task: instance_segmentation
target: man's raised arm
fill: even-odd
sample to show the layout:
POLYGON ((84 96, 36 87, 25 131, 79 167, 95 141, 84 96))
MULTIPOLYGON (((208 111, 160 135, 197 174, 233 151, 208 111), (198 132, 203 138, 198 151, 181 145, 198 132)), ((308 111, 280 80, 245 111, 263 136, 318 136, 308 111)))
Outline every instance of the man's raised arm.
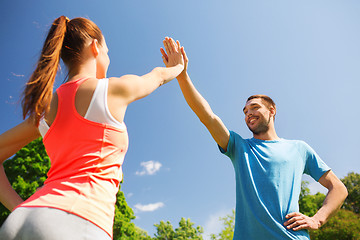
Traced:
POLYGON ((175 42, 170 38, 165 38, 165 40, 163 41, 166 52, 161 48, 161 53, 163 54, 164 64, 167 56, 166 53, 173 48, 181 49, 184 59, 184 70, 177 78, 180 87, 185 99, 190 107, 206 127, 212 136, 219 146, 225 150, 227 150, 227 148, 230 136, 229 130, 226 127, 222 121, 218 116, 214 114, 209 104, 208 103, 197 90, 193 84, 187 72, 188 60, 187 56, 183 47, 181 47, 179 41, 175 42))

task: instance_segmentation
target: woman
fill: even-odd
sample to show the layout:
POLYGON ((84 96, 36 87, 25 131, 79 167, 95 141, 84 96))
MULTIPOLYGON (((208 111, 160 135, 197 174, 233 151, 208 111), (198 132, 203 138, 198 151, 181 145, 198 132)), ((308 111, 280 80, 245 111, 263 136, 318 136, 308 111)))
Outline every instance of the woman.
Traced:
POLYGON ((175 46, 164 60, 168 68, 158 67, 144 76, 126 75, 119 78, 105 78, 109 64, 108 50, 105 40, 100 30, 92 21, 82 18, 69 19, 62 16, 54 21, 49 31, 36 69, 29 80, 24 91, 22 102, 24 122, 0 135, 0 162, 2 163, 24 146, 41 135, 52 165, 48 173, 48 177, 43 187, 25 201, 13 190, 5 174, 2 164, 0 168, 0 201, 12 212, 0 230, 0 239, 92 239, 96 240, 111 239, 116 195, 122 176, 122 165, 128 144, 128 137, 125 125, 123 122, 127 106, 132 102, 146 96, 162 85, 173 79, 183 71, 184 64, 181 52, 175 46), (60 57, 68 69, 68 80, 58 88, 53 95, 53 84, 58 68, 60 57))

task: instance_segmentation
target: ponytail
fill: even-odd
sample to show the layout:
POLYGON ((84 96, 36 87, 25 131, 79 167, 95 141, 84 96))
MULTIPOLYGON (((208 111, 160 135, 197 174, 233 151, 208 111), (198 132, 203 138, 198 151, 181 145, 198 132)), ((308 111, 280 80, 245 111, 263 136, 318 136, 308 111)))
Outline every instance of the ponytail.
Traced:
POLYGON ((39 59, 35 70, 27 83, 23 92, 22 107, 24 120, 28 116, 33 119, 37 126, 40 120, 49 110, 53 92, 53 87, 56 75, 58 70, 63 42, 66 31, 66 26, 69 21, 68 17, 62 16, 54 21, 50 29, 46 39, 39 59))
POLYGON ((53 87, 61 58, 70 72, 78 67, 84 59, 81 53, 88 40, 96 38, 101 45, 104 37, 97 25, 90 20, 83 18, 75 18, 70 21, 67 17, 61 16, 54 21, 50 29, 42 50, 41 55, 36 68, 26 85, 22 98, 22 104, 23 116, 24 120, 28 116, 38 125, 40 119, 46 115, 50 108, 50 104, 52 99, 53 87))

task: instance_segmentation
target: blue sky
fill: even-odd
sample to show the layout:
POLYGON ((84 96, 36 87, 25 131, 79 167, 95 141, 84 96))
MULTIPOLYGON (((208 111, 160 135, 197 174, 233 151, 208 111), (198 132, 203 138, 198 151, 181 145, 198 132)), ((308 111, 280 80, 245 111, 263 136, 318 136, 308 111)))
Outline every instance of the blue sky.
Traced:
MULTIPOLYGON (((288 139, 301 139, 310 144, 341 179, 351 171, 360 172, 360 160, 356 149, 360 146, 358 122, 360 115, 358 93, 360 89, 360 2, 356 0, 343 1, 327 0, 312 1, 266 0, 241 1, 237 0, 198 0, 168 1, 163 0, 145 1, 136 0, 128 1, 118 0, 98 1, 90 0, 36 1, 15 0, 0 2, 1 51, 0 77, 1 85, 0 91, 1 133, 21 122, 21 110, 19 98, 22 88, 33 70, 47 31, 53 20, 62 14, 72 18, 81 16, 90 18, 101 28, 106 38, 111 62, 107 76, 120 76, 126 74, 142 75, 163 64, 159 50, 166 35, 179 40, 184 46, 190 59, 189 72, 194 83, 229 129, 236 131, 244 137, 252 137, 243 120, 242 108, 248 96, 259 93, 270 95, 278 105, 276 128, 279 136, 288 139)), ((130 144, 124 165, 124 182, 121 187, 137 217, 135 224, 153 235, 155 229, 152 224, 169 220, 176 228, 181 217, 189 218, 197 225, 203 226, 208 234, 219 230, 218 217, 230 213, 235 205, 235 188, 234 173, 230 160, 219 152, 214 141, 184 101, 176 80, 156 90, 152 95, 129 106, 125 120, 129 131, 130 144)), ((313 192, 324 190, 311 181, 310 186, 313 192)), ((62 83, 64 74, 60 74, 56 84, 62 83)))

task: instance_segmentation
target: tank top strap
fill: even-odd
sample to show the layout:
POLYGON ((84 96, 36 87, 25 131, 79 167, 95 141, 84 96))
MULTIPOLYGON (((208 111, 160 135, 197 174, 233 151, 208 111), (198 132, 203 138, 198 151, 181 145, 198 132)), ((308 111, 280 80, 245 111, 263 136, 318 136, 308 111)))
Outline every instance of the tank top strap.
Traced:
POLYGON ((57 90, 58 100, 58 107, 57 116, 62 116, 66 118, 73 117, 74 117, 79 114, 78 113, 75 107, 75 99, 76 93, 82 83, 88 79, 89 78, 83 78, 75 80, 62 84, 57 90))

